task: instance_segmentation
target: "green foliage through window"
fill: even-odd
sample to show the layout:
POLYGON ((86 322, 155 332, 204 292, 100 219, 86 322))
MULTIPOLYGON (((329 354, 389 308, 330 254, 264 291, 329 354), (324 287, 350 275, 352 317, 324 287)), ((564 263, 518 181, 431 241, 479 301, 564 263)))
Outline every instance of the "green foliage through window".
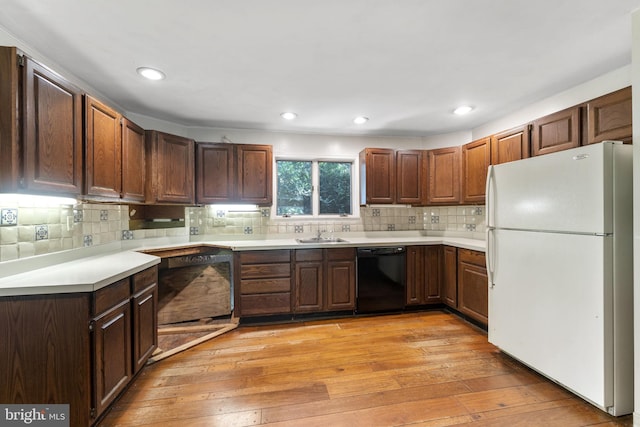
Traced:
POLYGON ((352 196, 351 192, 352 168, 352 162, 276 160, 277 182, 276 215, 352 215, 352 196), (314 187, 318 190, 313 192, 314 187))

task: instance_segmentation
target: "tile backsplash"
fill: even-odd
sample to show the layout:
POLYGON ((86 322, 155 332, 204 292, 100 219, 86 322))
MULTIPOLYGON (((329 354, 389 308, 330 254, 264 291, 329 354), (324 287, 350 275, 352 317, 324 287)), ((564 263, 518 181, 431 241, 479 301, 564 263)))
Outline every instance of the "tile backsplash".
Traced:
POLYGON ((110 243, 115 241, 178 236, 190 237, 241 235, 246 239, 250 235, 260 236, 282 234, 314 234, 318 231, 329 233, 424 230, 443 232, 449 231, 477 233, 485 230, 485 206, 412 207, 400 206, 378 207, 360 207, 360 218, 341 218, 322 220, 287 218, 271 218, 271 209, 263 207, 252 211, 236 211, 213 205, 201 207, 187 207, 185 213, 185 227, 133 230, 129 230, 129 207, 125 205, 78 203, 74 205, 48 206, 30 206, 6 201, 0 204, 0 262, 71 249, 110 243))

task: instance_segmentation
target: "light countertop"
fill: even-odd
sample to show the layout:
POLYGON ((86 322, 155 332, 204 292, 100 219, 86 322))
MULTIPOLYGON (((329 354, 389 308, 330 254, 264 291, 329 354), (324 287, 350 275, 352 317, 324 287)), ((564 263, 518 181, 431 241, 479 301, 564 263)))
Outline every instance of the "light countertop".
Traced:
POLYGON ((479 251, 485 251, 485 240, 454 236, 427 236, 414 232, 382 233, 347 233, 340 235, 346 242, 314 244, 300 244, 292 235, 281 238, 251 236, 233 237, 233 240, 212 240, 188 241, 187 238, 151 239, 117 242, 100 248, 96 247, 91 250, 82 249, 8 262, 0 263, 0 270, 4 270, 4 275, 0 275, 0 296, 28 295, 61 293, 92 292, 159 263, 161 258, 140 252, 206 246, 226 248, 236 251, 280 249, 293 249, 327 247, 370 247, 444 244, 479 251))

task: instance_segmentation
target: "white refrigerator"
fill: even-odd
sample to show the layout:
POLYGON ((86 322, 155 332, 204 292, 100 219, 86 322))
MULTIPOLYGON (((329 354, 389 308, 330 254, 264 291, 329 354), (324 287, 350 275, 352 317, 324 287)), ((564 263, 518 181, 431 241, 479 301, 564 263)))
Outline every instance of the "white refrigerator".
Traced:
POLYGON ((487 178, 487 267, 489 278, 489 310, 488 339, 498 348, 612 415, 624 415, 633 412, 633 336, 632 185, 632 147, 616 142, 606 142, 490 167, 487 178))

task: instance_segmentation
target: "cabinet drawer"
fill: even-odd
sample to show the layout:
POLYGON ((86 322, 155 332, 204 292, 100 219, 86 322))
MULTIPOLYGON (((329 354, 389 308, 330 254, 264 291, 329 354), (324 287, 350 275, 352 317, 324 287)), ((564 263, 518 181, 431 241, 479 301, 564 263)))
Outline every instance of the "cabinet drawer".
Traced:
POLYGON ((93 314, 97 315, 117 305, 121 302, 128 299, 131 295, 129 278, 120 280, 120 281, 105 287, 93 293, 93 314))
POLYGON ((486 265, 485 259, 485 255, 483 252, 475 251, 467 249, 458 249, 458 255, 459 261, 468 263, 483 267, 486 265))
POLYGON ((240 303, 242 314, 243 316, 252 315, 259 315, 282 314, 291 312, 291 295, 288 291, 287 293, 278 293, 255 295, 242 295, 240 303))
POLYGON ((157 282, 158 269, 157 265, 147 269, 134 275, 132 279, 132 293, 136 293, 157 282))
POLYGON ((299 250, 295 250, 295 261, 322 261, 323 257, 323 249, 301 249, 299 250))
POLYGON ((240 264, 252 264, 275 263, 288 263, 291 259, 290 254, 290 250, 270 250, 266 251, 260 251, 240 252, 240 264))
POLYGON ((290 292, 291 288, 291 282, 290 278, 280 278, 282 279, 260 280, 262 279, 250 280, 241 280, 241 287, 240 291, 241 295, 274 293, 281 292, 290 292))
POLYGON ((327 249, 327 260, 331 261, 336 260, 344 260, 348 261, 355 260, 356 257, 355 248, 337 248, 333 249, 327 249))
POLYGON ((263 278, 286 277, 290 277, 291 271, 290 273, 291 267, 289 263, 284 264, 263 264, 243 265, 241 266, 240 277, 242 279, 250 279, 254 278, 259 279, 263 278))

